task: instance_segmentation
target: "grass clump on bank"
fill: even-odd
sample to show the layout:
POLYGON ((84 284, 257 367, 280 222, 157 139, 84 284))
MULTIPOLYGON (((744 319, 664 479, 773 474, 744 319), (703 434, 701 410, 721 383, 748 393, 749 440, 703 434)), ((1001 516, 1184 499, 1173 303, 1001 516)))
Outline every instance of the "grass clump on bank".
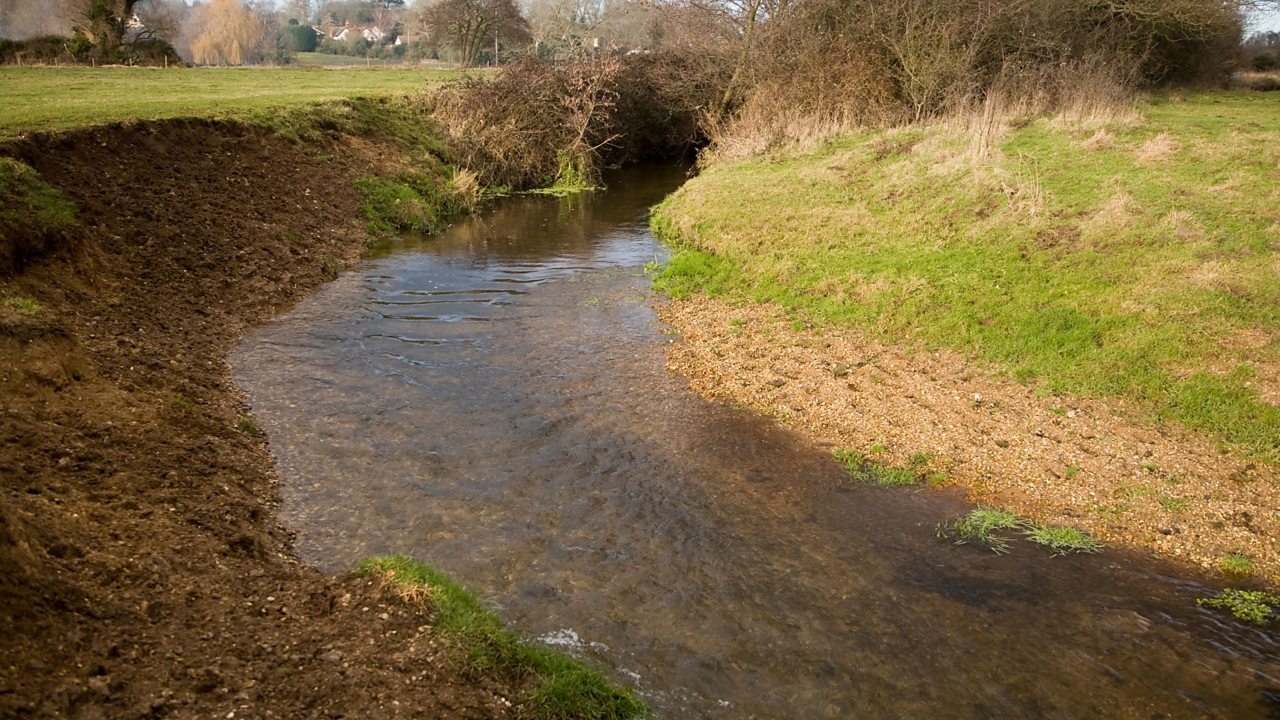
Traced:
POLYGON ((1003 530, 1019 530, 1027 527, 1027 521, 1010 511, 992 507, 979 507, 958 519, 938 525, 938 534, 940 538, 953 540, 957 544, 975 543, 986 547, 997 554, 1003 554, 1010 551, 1009 541, 999 533, 1003 530))
POLYGON ((0 275, 17 271, 29 260, 47 253, 62 242, 66 233, 76 225, 77 209, 61 192, 45 183, 33 168, 13 158, 0 157, 0 275))
POLYGON ((1050 550, 1052 555, 1058 556, 1076 553, 1096 553, 1104 549, 1105 545, 1089 534, 1076 528, 1067 526, 1036 526, 1026 530, 1025 535, 1029 541, 1043 546, 1050 550))
POLYGON ((433 611, 435 631, 457 652, 467 672, 482 676, 498 675, 516 682, 528 681, 529 691, 519 704, 521 716, 537 720, 626 720, 647 716, 647 709, 632 691, 619 686, 579 661, 547 648, 526 644, 473 596, 441 573, 404 556, 385 556, 365 560, 356 571, 361 575, 382 577, 409 597, 425 601, 433 611))
POLYGON ((1219 92, 1151 99, 1131 114, 1093 121, 1048 116, 1010 119, 989 153, 976 158, 966 132, 933 124, 839 138, 812 152, 713 166, 666 201, 655 213, 654 226, 677 250, 656 284, 677 295, 703 291, 736 300, 777 303, 821 325, 857 327, 886 342, 926 349, 946 347, 967 353, 1048 394, 1125 398, 1142 421, 1173 421, 1204 432, 1247 456, 1280 463, 1280 409, 1258 391, 1273 387, 1280 356, 1280 275, 1275 272, 1280 246, 1274 139, 1280 131, 1280 97, 1219 92))
POLYGON ((844 467, 852 481, 886 487, 904 487, 919 484, 922 479, 920 473, 913 469, 892 467, 876 463, 859 451, 846 449, 833 450, 833 457, 844 467))
POLYGON ((957 544, 971 543, 983 546, 998 554, 1004 554, 1011 550, 1009 539, 1000 533, 1006 530, 1017 531, 1029 541, 1048 548, 1053 556, 1075 553, 1095 553, 1101 551, 1105 545, 1087 533, 1072 527, 1038 525, 1008 510, 983 506, 975 509, 957 519, 941 523, 936 530, 940 539, 952 540, 957 544))
POLYGON ((1259 625, 1266 625, 1277 617, 1275 608, 1280 605, 1280 596, 1264 591, 1251 591, 1226 588, 1211 598, 1202 598, 1197 600, 1198 605, 1229 612, 1238 619, 1259 625))

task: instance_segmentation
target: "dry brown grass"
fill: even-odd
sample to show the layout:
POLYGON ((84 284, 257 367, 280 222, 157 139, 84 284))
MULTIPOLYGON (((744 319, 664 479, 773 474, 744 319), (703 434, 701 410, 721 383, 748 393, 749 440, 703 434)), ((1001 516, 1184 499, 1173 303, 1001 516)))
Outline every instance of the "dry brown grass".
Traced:
POLYGON ((1111 148, 1115 142, 1114 136, 1104 127, 1099 127, 1091 137, 1082 143, 1082 147, 1089 152, 1096 152, 1111 148))
POLYGON ((1271 72, 1241 72, 1234 75, 1231 81, 1231 88, 1264 92, 1275 91, 1280 91, 1280 72, 1273 71, 1271 72))
POLYGON ((424 582, 402 582, 397 579, 396 570, 388 569, 375 575, 374 579, 378 585, 380 591, 394 596, 410 606, 422 607, 432 598, 434 587, 424 582))
POLYGON ((1167 132, 1162 132, 1146 142, 1135 151, 1135 155, 1139 162, 1145 164, 1156 164, 1166 160, 1180 149, 1179 144, 1167 132))

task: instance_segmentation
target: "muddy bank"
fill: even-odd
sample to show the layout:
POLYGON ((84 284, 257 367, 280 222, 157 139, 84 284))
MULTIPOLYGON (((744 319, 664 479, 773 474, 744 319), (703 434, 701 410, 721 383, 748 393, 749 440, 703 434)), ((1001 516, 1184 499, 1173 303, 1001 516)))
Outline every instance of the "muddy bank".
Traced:
POLYGON ((362 254, 366 227, 353 181, 398 149, 370 138, 290 143, 258 127, 179 121, 125 126, 30 139, 0 149, 30 165, 79 208, 78 227, 13 277, 0 277, 0 296, 34 301, 0 308, 0 628, 0 715, 7 717, 231 717, 230 713, 260 717, 503 717, 511 712, 506 688, 461 678, 448 668, 429 632, 431 619, 364 580, 326 578, 293 559, 289 535, 276 524, 272 462, 222 359, 247 328, 288 306, 362 254))
POLYGON ((1249 557, 1254 578, 1280 584, 1280 476, 1274 467, 1225 454, 1203 437, 1176 427, 1153 428, 1135 425, 1117 402, 1059 396, 1041 397, 1032 389, 995 376, 952 352, 909 352, 884 345, 853 329, 796 328, 786 312, 768 305, 733 305, 704 295, 663 304, 658 313, 683 339, 669 347, 668 368, 689 376, 696 392, 753 408, 832 447, 877 448, 875 460, 900 467, 923 458, 943 482, 964 487, 974 501, 1006 507, 1040 522, 1078 526, 1117 546, 1133 548, 1201 568, 1227 583, 1241 583, 1243 574, 1224 573, 1225 557, 1249 557))

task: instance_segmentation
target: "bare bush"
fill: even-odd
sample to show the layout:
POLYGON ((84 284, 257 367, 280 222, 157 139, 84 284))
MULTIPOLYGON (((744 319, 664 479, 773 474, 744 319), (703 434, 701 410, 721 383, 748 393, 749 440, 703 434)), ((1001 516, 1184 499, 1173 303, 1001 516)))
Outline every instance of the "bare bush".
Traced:
MULTIPOLYGON (((965 129, 974 157, 989 155, 1012 118, 1034 112, 1058 112, 1073 122, 1092 124, 1124 119, 1139 88, 1159 83, 1222 82, 1229 48, 1239 41, 1242 3, 1229 0, 952 0, 797 0, 772 7, 753 44, 737 14, 737 44, 749 59, 737 86, 728 85, 733 101, 705 120, 713 143, 703 157, 708 163, 783 146, 818 142, 824 135, 858 126, 883 126, 945 118, 965 129)), ((697 5, 717 4, 712 0, 690 0, 697 5)), ((729 10, 751 6, 739 0, 729 10)))
POLYGON ((614 140, 611 117, 617 94, 611 85, 619 69, 619 60, 609 57, 556 66, 530 59, 507 66, 492 80, 477 78, 441 89, 429 97, 432 113, 445 129, 449 143, 461 165, 475 173, 484 184, 524 189, 579 179, 589 182, 598 174, 600 150, 614 140))
POLYGON ((528 58, 504 67, 493 79, 473 79, 435 91, 427 99, 432 115, 443 126, 455 158, 487 185, 525 189, 555 185, 591 185, 598 182, 600 169, 606 164, 678 155, 693 145, 699 137, 698 116, 723 87, 719 66, 704 64, 685 52, 627 55, 608 54, 555 64, 528 58))

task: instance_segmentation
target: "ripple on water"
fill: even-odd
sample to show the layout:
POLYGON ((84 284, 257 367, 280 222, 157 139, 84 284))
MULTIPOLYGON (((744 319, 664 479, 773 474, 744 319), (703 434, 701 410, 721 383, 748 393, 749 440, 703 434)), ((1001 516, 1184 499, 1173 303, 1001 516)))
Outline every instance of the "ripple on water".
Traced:
POLYGON ((650 310, 643 266, 663 253, 643 225, 644 210, 679 180, 677 173, 622 178, 611 192, 572 199, 517 198, 434 239, 406 239, 247 339, 232 361, 280 465, 282 510, 304 559, 337 573, 370 553, 408 553, 443 569, 477 592, 525 635, 599 663, 632 682, 667 717, 743 718, 908 717, 1268 717, 1280 698, 1279 643, 1273 632, 1249 629, 1195 607, 1194 599, 1211 591, 1146 560, 1117 554, 1052 559, 1021 545, 1005 557, 936 540, 934 526, 965 507, 955 495, 846 486, 826 452, 756 416, 700 400, 664 369, 662 335, 650 310))

